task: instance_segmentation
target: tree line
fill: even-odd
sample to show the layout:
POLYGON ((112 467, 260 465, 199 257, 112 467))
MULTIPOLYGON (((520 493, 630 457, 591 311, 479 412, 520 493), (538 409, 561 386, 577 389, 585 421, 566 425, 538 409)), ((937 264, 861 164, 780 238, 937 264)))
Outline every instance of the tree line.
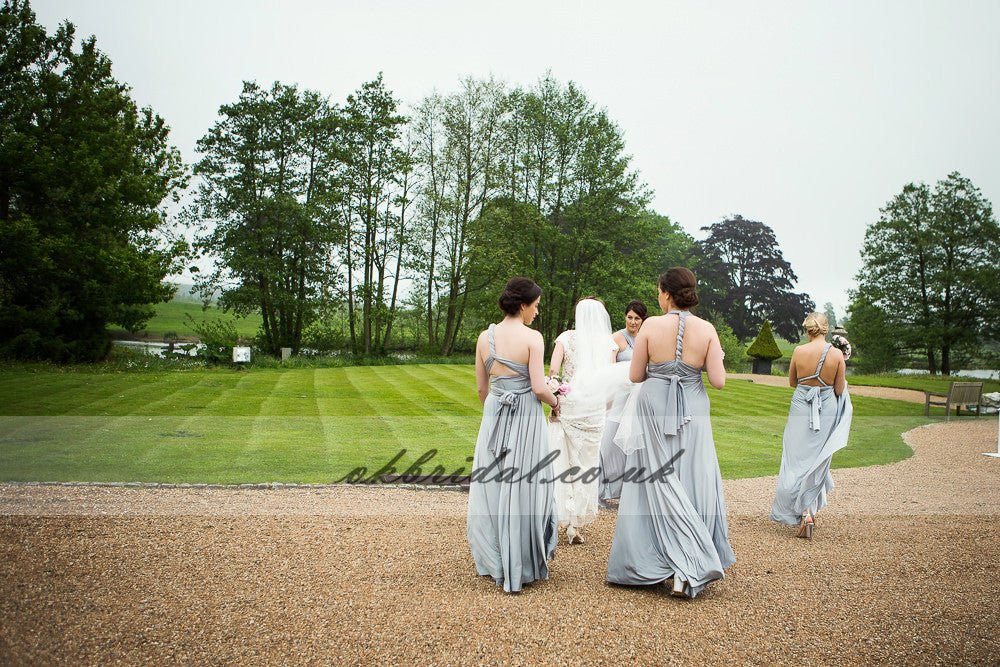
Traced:
MULTIPOLYGON (((688 265, 700 278, 701 312, 736 342, 752 339, 766 321, 787 340, 798 340, 800 321, 815 305, 808 295, 794 292, 796 277, 770 226, 735 214, 700 229, 707 237, 699 242, 667 217, 649 209, 651 191, 632 168, 621 128, 576 84, 546 74, 530 86, 513 86, 492 78, 466 78, 451 92, 433 92, 408 108, 395 98, 380 74, 341 100, 291 84, 245 81, 239 98, 220 107, 218 118, 196 145, 201 159, 188 168, 168 141, 168 125, 149 108, 139 109, 91 37, 75 51, 72 23, 48 36, 25 1, 5 0, 1 14, 0 104, 0 355, 66 361, 99 358, 108 352, 108 326, 141 329, 157 302, 169 299, 173 290, 163 281, 200 254, 211 259, 211 268, 198 273, 197 287, 235 315, 260 312, 263 323, 257 343, 263 351, 344 348, 360 354, 385 354, 408 328, 412 347, 441 356, 470 348, 477 332, 496 317, 496 295, 511 275, 528 275, 545 290, 538 326, 549 342, 571 325, 574 303, 587 294, 603 297, 613 318, 633 298, 655 301, 654 277, 672 265, 688 265), (180 197, 190 183, 183 212, 176 221, 167 216, 162 202, 180 197), (180 238, 193 232, 191 247, 180 238)), ((864 273, 849 317, 860 326, 915 326, 887 318, 903 308, 888 300, 883 274, 864 273)), ((950 314, 935 332, 906 338, 941 352, 976 328, 950 314)), ((961 238, 996 224, 989 209, 958 224, 961 238)), ((995 243, 976 252, 951 253, 963 268, 995 257, 995 243)), ((941 199, 933 215, 970 216, 973 208, 947 207, 941 199)), ((874 271, 878 253, 864 255, 866 271, 874 271)), ((988 291, 978 291, 976 307, 991 304, 988 291)), ((898 249, 884 252, 904 264, 909 254, 898 249)), ((924 311, 945 312, 928 296, 924 311)), ((880 221, 868 229, 875 239, 884 226, 880 221)), ((966 289, 968 275, 952 273, 966 289)), ((902 282, 905 271, 887 267, 902 282)))

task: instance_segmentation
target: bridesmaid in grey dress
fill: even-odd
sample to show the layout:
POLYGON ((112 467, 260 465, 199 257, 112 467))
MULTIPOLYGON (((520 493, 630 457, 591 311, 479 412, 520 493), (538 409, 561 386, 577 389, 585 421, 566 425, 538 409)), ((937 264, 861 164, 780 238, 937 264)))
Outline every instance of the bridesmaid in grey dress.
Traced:
POLYGON ((629 379, 643 383, 625 410, 616 440, 627 454, 626 469, 608 567, 607 580, 615 584, 638 585, 658 584, 673 577, 673 596, 694 598, 708 583, 724 577, 724 570, 736 561, 729 543, 725 501, 709 415, 709 401, 701 375, 704 367, 712 386, 721 389, 726 384, 722 350, 715 327, 687 311, 698 302, 693 272, 677 266, 659 278, 659 303, 666 315, 646 319, 637 337, 629 379))
MULTIPOLYGON (((599 504, 604 508, 608 500, 620 498, 626 456, 621 448, 614 444, 614 438, 617 432, 624 405, 633 385, 629 385, 616 392, 606 418, 605 426, 600 447, 599 470, 599 504)), ((618 345, 616 363, 631 362, 636 336, 643 321, 647 316, 647 308, 641 300, 632 300, 627 305, 625 311, 626 327, 616 332, 613 337, 618 345)))
POLYGON ((481 333, 477 342, 476 363, 477 392, 485 410, 476 444, 470 485, 467 520, 467 537, 478 574, 491 577, 507 592, 519 592, 524 584, 548 577, 547 560, 553 558, 557 541, 557 517, 546 421, 541 402, 549 403, 558 416, 558 399, 546 386, 543 361, 544 345, 541 334, 528 327, 537 315, 541 289, 529 279, 518 277, 508 282, 498 302, 506 317, 481 333))
POLYGON ((790 364, 789 384, 795 388, 783 437, 783 450, 775 497, 770 515, 771 520, 786 524, 800 526, 796 537, 811 538, 815 524, 814 515, 826 505, 826 495, 835 486, 829 470, 833 454, 847 444, 854 409, 847 389, 844 354, 826 342, 828 323, 825 314, 813 312, 803 322, 809 342, 794 349, 790 364))

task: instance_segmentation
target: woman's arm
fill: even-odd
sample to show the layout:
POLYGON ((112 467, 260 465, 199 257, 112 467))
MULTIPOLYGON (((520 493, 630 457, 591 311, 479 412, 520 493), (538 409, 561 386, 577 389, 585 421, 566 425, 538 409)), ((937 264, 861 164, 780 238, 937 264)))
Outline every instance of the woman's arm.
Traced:
POLYGON ((558 340, 555 342, 549 366, 549 378, 558 375, 560 369, 565 355, 565 349, 562 342, 558 340))
POLYGON ((490 391, 489 378, 485 365, 483 354, 484 346, 489 346, 486 337, 488 335, 485 331, 481 333, 476 345, 475 369, 477 392, 482 405, 490 391))
MULTIPOLYGON (((541 333, 532 330, 529 345, 529 356, 528 365, 532 391, 539 400, 551 406, 555 409, 558 404, 558 400, 548 387, 544 372, 544 343, 541 333)), ((553 355, 553 363, 555 363, 556 353, 554 350, 553 355)), ((557 343, 557 349, 562 345, 557 343)), ((561 365, 561 354, 559 361, 561 365)))
POLYGON ((796 354, 799 352, 797 347, 793 352, 790 362, 789 367, 789 386, 796 387, 798 383, 798 378, 796 364, 796 354))
POLYGON ((846 364, 841 351, 831 348, 831 353, 834 349, 838 352, 836 356, 838 364, 837 371, 834 382, 834 391, 836 396, 840 396, 843 392, 846 386, 846 364))
POLYGON ((613 334, 613 338, 618 347, 618 352, 622 352, 627 346, 627 342, 623 334, 620 331, 613 334))
POLYGON ((726 373, 723 361, 723 352, 719 338, 714 326, 706 322, 710 329, 710 337, 705 364, 708 379, 711 386, 717 389, 723 389, 725 385, 726 373))
POLYGON ((646 367, 649 358, 648 349, 648 333, 653 327, 640 328, 637 335, 633 350, 633 355, 629 371, 629 381, 637 383, 642 382, 647 378, 646 367))

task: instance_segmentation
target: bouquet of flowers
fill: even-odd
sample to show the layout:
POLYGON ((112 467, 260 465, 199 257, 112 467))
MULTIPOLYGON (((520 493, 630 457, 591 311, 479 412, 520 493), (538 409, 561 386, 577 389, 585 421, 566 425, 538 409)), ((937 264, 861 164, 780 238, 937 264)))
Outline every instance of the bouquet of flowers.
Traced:
POLYGON ((565 395, 570 392, 571 388, 568 382, 561 380, 560 376, 552 376, 545 381, 547 385, 554 395, 565 395))
POLYGON ((831 344, 836 348, 842 352, 845 359, 846 360, 850 358, 852 351, 851 345, 847 339, 839 334, 834 334, 831 339, 831 344))

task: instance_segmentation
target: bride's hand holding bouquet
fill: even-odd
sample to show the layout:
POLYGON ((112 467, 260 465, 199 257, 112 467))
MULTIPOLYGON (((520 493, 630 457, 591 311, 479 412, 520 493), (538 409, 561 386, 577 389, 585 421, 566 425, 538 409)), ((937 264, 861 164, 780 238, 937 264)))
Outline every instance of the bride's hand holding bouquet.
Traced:
MULTIPOLYGON (((546 383, 548 387, 557 398, 567 395, 572 390, 568 382, 561 380, 560 376, 556 375, 551 377, 547 378, 546 383)), ((558 421, 560 405, 557 399, 557 404, 552 408, 551 421, 558 421)))

